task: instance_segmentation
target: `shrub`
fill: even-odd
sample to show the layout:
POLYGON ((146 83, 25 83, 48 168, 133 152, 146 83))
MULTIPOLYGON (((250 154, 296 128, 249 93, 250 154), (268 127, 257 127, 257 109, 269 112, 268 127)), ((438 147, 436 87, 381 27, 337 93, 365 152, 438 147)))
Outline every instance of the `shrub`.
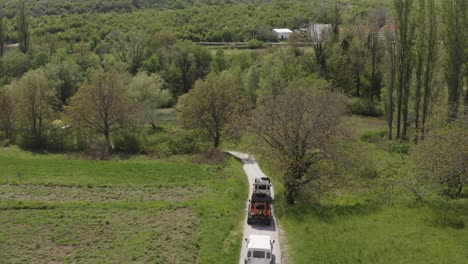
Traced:
POLYGON ((248 48, 251 49, 255 49, 263 47, 263 42, 259 40, 255 39, 250 39, 248 42, 248 48))
POLYGON ((17 143, 19 147, 25 150, 42 150, 46 148, 47 144, 47 140, 45 136, 38 137, 33 135, 28 131, 23 131, 18 134, 17 143))
POLYGON ((360 139, 361 141, 370 142, 377 142, 377 141, 385 138, 388 132, 384 129, 380 129, 382 130, 378 130, 366 131, 361 134, 360 139))
POLYGON ((7 137, 6 133, 2 131, 0 131, 0 147, 6 147, 10 145, 10 141, 7 137))
POLYGON ((152 154, 160 156, 166 156, 184 154, 193 154, 199 152, 200 146, 197 140, 195 135, 191 132, 179 132, 179 131, 170 133, 170 134, 163 131, 149 136, 144 139, 144 143, 142 149, 142 151, 148 154, 152 154))
POLYGON ((126 131, 127 132, 122 132, 117 134, 114 138, 113 142, 114 146, 114 150, 133 154, 140 153, 142 150, 142 145, 140 137, 138 133, 126 131))
POLYGON ((107 143, 104 139, 100 138, 88 140, 88 142, 86 150, 86 154, 90 156, 92 159, 97 160, 108 160, 110 159, 110 155, 107 143))
POLYGON ((389 151, 398 153, 403 154, 408 154, 410 148, 410 144, 409 142, 401 141, 397 141, 391 143, 389 151))
POLYGON ((354 114, 369 116, 382 116, 383 114, 383 110, 381 105, 373 103, 368 99, 353 97, 349 102, 347 106, 350 112, 354 114))
POLYGON ((47 132, 47 145, 45 146, 46 150, 55 152, 59 152, 70 151, 74 150, 74 141, 73 134, 70 127, 56 127, 49 129, 47 132))

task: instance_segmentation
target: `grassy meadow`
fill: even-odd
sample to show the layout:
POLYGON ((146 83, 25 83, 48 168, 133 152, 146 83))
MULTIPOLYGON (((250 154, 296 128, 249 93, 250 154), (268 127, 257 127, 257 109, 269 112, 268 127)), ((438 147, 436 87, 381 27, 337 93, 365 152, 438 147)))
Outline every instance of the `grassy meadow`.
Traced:
POLYGON ((275 209, 279 224, 285 233, 288 263, 304 264, 315 263, 465 263, 468 258, 468 198, 453 200, 432 194, 425 203, 414 203, 410 194, 401 187, 401 179, 407 175, 406 161, 407 155, 396 151, 388 151, 389 145, 384 139, 363 141, 363 135, 378 136, 380 131, 385 130, 386 123, 382 118, 354 117, 348 123, 355 130, 353 144, 357 144, 359 151, 366 153, 367 159, 375 164, 376 177, 352 179, 318 203, 300 203, 290 208, 286 203, 280 180, 281 173, 274 159, 265 155, 265 151, 259 150, 254 137, 249 136, 237 147, 257 154, 260 165, 267 175, 273 179, 277 192, 275 199, 275 209))
POLYGON ((60 154, 34 154, 13 147, 0 149, 0 263, 62 263, 66 262, 87 263, 127 263, 132 262, 145 263, 237 263, 240 248, 242 217, 247 184, 240 163, 230 158, 225 165, 207 165, 195 161, 193 156, 175 156, 165 160, 153 160, 147 157, 135 157, 125 160, 93 161, 60 154))

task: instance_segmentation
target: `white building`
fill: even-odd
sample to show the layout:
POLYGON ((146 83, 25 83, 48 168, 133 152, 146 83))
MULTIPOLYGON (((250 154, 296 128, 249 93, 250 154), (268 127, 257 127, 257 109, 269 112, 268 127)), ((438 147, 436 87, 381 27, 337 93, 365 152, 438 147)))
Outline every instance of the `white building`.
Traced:
POLYGON ((276 35, 279 40, 283 40, 288 39, 290 34, 294 32, 289 29, 273 29, 273 33, 276 35))

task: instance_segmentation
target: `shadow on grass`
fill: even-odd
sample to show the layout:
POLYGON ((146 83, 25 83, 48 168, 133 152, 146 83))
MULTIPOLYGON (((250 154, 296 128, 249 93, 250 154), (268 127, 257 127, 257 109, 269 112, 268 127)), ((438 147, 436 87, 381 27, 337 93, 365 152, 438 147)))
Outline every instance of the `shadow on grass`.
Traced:
POLYGON ((379 210, 381 206, 372 202, 365 203, 359 202, 352 204, 326 204, 316 203, 312 204, 300 203, 290 206, 285 203, 282 196, 278 195, 275 197, 276 211, 279 216, 287 214, 289 218, 295 218, 296 220, 303 221, 310 217, 312 217, 322 222, 329 223, 348 217, 368 215, 374 213, 379 210))
POLYGON ((439 200, 428 202, 427 206, 429 210, 429 213, 425 221, 427 225, 435 227, 446 227, 455 229, 459 230, 464 229, 468 229, 468 199, 462 198, 463 199, 449 200, 439 200))

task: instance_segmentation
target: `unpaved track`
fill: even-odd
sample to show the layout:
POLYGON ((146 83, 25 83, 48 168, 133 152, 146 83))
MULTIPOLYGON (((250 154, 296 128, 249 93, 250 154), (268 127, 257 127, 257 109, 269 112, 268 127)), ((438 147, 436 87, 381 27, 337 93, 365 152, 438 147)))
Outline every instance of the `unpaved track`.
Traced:
MULTIPOLYGON (((240 264, 244 264, 244 262, 246 255, 246 243, 244 239, 251 235, 267 235, 271 237, 271 239, 275 241, 273 248, 274 263, 278 264, 282 262, 281 250, 279 237, 279 229, 276 223, 276 218, 274 212, 274 208, 272 205, 273 220, 270 226, 260 225, 247 225, 247 216, 245 216, 243 226, 243 238, 241 252, 239 262, 240 264)), ((247 154, 233 151, 229 151, 230 154, 242 160, 244 171, 246 172, 249 182, 249 198, 252 194, 252 187, 255 178, 260 177, 266 177, 253 157, 247 154)), ((274 199, 274 190, 273 185, 271 189, 272 197, 274 199)), ((248 207, 248 201, 247 199, 246 211, 248 207)))

